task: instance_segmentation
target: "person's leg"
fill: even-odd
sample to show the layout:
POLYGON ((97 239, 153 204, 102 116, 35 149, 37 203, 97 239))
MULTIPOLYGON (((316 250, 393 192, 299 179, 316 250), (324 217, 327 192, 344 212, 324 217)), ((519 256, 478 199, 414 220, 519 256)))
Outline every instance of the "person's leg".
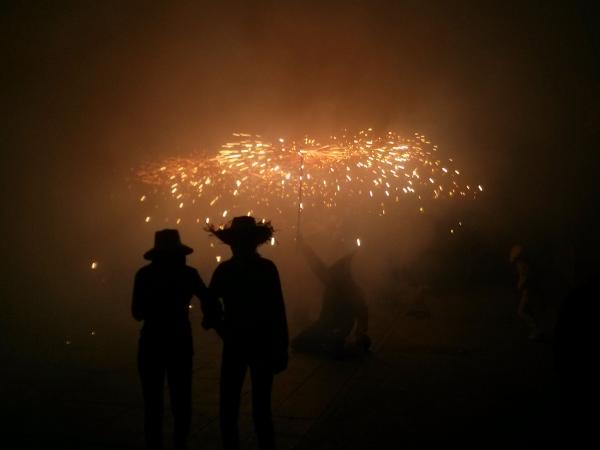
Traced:
POLYGON ((265 361, 254 361, 250 364, 252 387, 252 399, 253 417, 259 450, 272 450, 275 448, 274 437, 274 430, 272 418, 271 401, 271 397, 273 381, 273 374, 270 365, 265 361))
POLYGON ((247 362, 240 352, 225 345, 223 351, 220 380, 220 422, 223 446, 224 450, 238 450, 240 447, 238 422, 239 418, 240 400, 243 383, 247 366, 247 362))
POLYGON ((165 370, 160 353, 154 349, 150 349, 141 344, 138 353, 138 365, 144 400, 144 430, 147 448, 150 450, 158 450, 163 448, 163 439, 162 428, 164 401, 163 394, 164 388, 165 370))
POLYGON ((172 413, 174 420, 174 433, 173 437, 175 450, 182 450, 186 448, 188 438, 190 430, 191 418, 191 396, 192 374, 192 354, 187 355, 177 355, 170 360, 167 370, 168 381, 170 393, 172 413))

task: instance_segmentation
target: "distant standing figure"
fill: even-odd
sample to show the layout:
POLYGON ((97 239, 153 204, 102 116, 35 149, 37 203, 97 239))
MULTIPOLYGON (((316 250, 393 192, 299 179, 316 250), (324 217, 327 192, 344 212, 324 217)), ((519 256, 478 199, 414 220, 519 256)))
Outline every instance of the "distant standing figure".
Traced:
POLYGON ((271 407, 271 394, 274 375, 286 369, 288 361, 288 329, 284 303, 278 271, 274 263, 258 254, 257 247, 270 240, 273 234, 273 228, 269 222, 257 223, 253 217, 241 216, 233 219, 227 226, 219 228, 210 225, 207 230, 232 248, 232 257, 219 265, 213 274, 209 287, 211 294, 222 301, 223 309, 222 322, 219 326, 224 343, 223 350, 220 383, 220 419, 224 450, 236 450, 240 448, 238 424, 241 392, 246 372, 249 367, 252 384, 252 407, 254 424, 259 448, 263 450, 275 449, 271 407))
POLYGON ((133 318, 144 323, 140 334, 138 354, 138 365, 143 392, 145 412, 144 430, 148 449, 163 449, 162 427, 164 406, 164 386, 166 377, 170 391, 171 405, 174 422, 174 448, 178 450, 185 449, 190 429, 191 410, 192 360, 192 333, 189 318, 189 305, 193 295, 201 300, 204 314, 203 327, 209 328, 213 319, 211 303, 206 286, 195 269, 186 265, 186 258, 193 250, 181 243, 178 231, 173 229, 156 231, 154 248, 144 254, 144 258, 152 262, 137 271, 134 286, 132 308, 133 318))
POLYGON ((533 340, 539 340, 544 336, 541 327, 541 318, 543 310, 542 298, 538 279, 530 259, 521 245, 515 245, 511 248, 509 258, 511 263, 515 267, 517 278, 516 289, 519 297, 519 301, 517 309, 517 316, 529 326, 530 330, 529 338, 533 340))
POLYGON ((353 252, 339 259, 328 267, 304 241, 300 239, 299 244, 307 259, 309 266, 324 286, 321 309, 318 320, 293 339, 291 345, 293 349, 299 352, 308 352, 321 353, 334 357, 341 357, 366 351, 371 347, 371 340, 367 334, 368 328, 368 310, 363 292, 352 276, 351 267, 353 252))

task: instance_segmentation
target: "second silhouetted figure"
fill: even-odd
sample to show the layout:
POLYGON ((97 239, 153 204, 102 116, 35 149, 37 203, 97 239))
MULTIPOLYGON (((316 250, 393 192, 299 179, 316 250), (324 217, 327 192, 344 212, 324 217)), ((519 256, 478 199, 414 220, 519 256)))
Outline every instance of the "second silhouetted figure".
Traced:
POLYGON ((273 234, 273 228, 269 222, 257 223, 253 217, 241 216, 233 219, 227 226, 219 228, 210 226, 206 229, 232 248, 232 257, 219 265, 214 273, 209 286, 211 293, 222 301, 223 309, 222 323, 218 328, 224 342, 220 382, 220 416, 223 444, 225 450, 240 449, 238 423, 241 392, 246 372, 250 368, 252 386, 252 410, 258 445, 261 450, 270 450, 274 448, 274 433, 271 409, 272 376, 286 369, 288 360, 288 327, 279 275, 275 263, 257 254, 257 247, 270 240, 273 234))

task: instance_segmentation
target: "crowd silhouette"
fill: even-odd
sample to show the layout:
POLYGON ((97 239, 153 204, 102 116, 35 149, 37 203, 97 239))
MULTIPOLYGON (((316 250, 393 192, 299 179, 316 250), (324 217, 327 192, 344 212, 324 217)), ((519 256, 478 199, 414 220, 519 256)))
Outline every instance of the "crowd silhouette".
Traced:
POLYGON ((200 300, 203 313, 202 328, 215 330, 223 340, 223 348, 220 381, 220 418, 223 448, 229 450, 240 448, 238 425, 241 392, 246 373, 250 371, 252 386, 253 417, 259 448, 265 450, 275 449, 274 433, 271 409, 271 395, 274 376, 288 368, 288 331, 286 313, 278 270, 274 263, 258 254, 257 247, 271 239, 274 230, 269 222, 259 223, 250 216, 235 217, 226 227, 207 227, 209 232, 231 247, 232 256, 217 267, 207 288, 196 270, 186 264, 186 256, 194 250, 182 244, 177 230, 168 229, 156 231, 154 247, 143 255, 151 263, 139 269, 135 278, 132 306, 133 318, 144 323, 140 333, 138 356, 138 365, 144 400, 145 417, 144 424, 147 449, 163 449, 164 384, 166 379, 169 388, 174 426, 173 445, 176 450, 186 449, 190 430, 192 374, 192 329, 189 318, 189 304, 194 295, 200 300))

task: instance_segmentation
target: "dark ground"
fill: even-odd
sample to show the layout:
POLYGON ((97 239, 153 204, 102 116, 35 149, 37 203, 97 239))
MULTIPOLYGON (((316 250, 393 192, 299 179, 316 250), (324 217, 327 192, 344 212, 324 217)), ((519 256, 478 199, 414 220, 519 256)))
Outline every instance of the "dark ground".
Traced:
MULTIPOLYGON (((462 292, 432 293, 426 301, 433 314, 430 319, 418 319, 405 315, 411 302, 408 294, 398 293, 371 305, 371 333, 374 343, 373 354, 361 360, 329 361, 302 355, 292 355, 288 371, 276 378, 274 393, 275 420, 280 448, 311 449, 355 449, 399 447, 409 443, 410 448, 427 441, 525 444, 558 439, 558 411, 557 390, 550 345, 528 341, 526 329, 514 318, 515 298, 502 288, 484 287, 462 292)), ((88 341, 61 346, 59 351, 42 351, 53 343, 39 343, 40 355, 34 363, 25 355, 6 357, 2 365, 2 441, 14 443, 9 448, 142 449, 142 399, 135 366, 136 331, 118 336, 90 336, 88 341)), ((219 449, 218 419, 218 358, 220 346, 215 334, 201 331, 199 325, 196 330, 193 432, 189 448, 219 449)), ((247 449, 254 448, 248 393, 246 388, 242 408, 241 427, 247 449)), ((198 312, 194 310, 192 316, 199 323, 198 312)), ((292 335, 300 325, 292 323, 292 335)), ((167 430, 172 425, 167 416, 167 430)))

